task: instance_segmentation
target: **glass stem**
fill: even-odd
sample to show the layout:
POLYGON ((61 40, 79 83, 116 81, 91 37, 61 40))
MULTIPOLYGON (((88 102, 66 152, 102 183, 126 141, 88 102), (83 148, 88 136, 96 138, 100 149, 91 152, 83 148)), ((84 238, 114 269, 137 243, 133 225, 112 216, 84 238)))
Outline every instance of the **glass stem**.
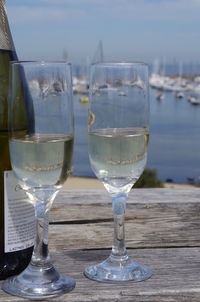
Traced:
POLYGON ((125 233, 124 218, 125 214, 126 204, 127 195, 124 193, 120 193, 112 195, 112 207, 114 219, 114 234, 112 250, 111 256, 122 258, 122 257, 127 256, 127 253, 125 245, 125 233))
POLYGON ((46 207, 44 203, 40 202, 37 202, 35 207, 36 223, 36 231, 34 247, 31 263, 33 265, 45 267, 51 266, 50 261, 50 256, 48 250, 48 226, 49 222, 48 217, 48 212, 46 211, 46 207))

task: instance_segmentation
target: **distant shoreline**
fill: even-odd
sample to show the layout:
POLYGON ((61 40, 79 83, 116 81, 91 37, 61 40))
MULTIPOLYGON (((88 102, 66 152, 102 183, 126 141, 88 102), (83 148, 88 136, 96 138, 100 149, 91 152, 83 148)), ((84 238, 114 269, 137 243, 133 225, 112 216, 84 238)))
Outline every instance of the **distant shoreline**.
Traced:
MULTIPOLYGON (((105 189, 102 183, 96 178, 90 177, 86 177, 70 176, 67 180, 63 188, 66 189, 102 189, 106 190, 105 189)), ((164 188, 169 188, 173 189, 180 188, 195 188, 195 186, 190 184, 186 184, 168 183, 164 182, 163 184, 164 188)))

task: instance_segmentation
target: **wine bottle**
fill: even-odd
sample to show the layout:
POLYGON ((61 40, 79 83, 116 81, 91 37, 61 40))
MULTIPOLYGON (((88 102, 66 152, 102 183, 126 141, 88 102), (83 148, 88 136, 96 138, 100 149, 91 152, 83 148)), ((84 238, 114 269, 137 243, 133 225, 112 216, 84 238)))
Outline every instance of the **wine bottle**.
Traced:
MULTIPOLYGON (((17 56, 9 27, 4 0, 0 0, 0 279, 4 279, 12 275, 20 273, 28 264, 31 258, 32 252, 33 231, 30 225, 32 225, 34 219, 32 219, 33 212, 31 206, 27 202, 26 197, 22 195, 22 190, 17 190, 17 183, 11 171, 11 165, 9 155, 8 124, 8 93, 9 71, 9 65, 11 60, 17 60, 17 56), (22 214, 26 214, 25 218, 22 214)), ((25 123, 22 116, 22 120, 23 128, 25 123)), ((19 76, 23 75, 19 71, 19 76)))

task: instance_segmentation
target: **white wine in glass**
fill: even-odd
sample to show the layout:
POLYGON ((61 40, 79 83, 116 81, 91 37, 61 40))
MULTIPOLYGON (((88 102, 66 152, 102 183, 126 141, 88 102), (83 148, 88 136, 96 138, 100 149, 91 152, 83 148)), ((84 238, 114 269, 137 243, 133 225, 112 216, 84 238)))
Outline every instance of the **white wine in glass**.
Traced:
POLYGON ((29 201, 34 205, 36 221, 36 233, 33 253, 31 261, 27 268, 19 275, 7 279, 3 284, 3 290, 10 294, 34 300, 47 299, 63 294, 72 290, 75 286, 75 282, 73 278, 67 276, 61 275, 53 265, 48 250, 48 213, 54 199, 67 178, 71 170, 74 132, 74 122, 72 92, 71 65, 65 62, 11 62, 10 74, 9 113, 10 140, 9 140, 11 163, 13 171, 19 183, 29 197, 29 201), (22 95, 26 96, 24 104, 22 95))
POLYGON ((142 63, 100 63, 91 65, 90 76, 90 100, 88 124, 88 133, 89 155, 91 166, 98 179, 102 181, 106 189, 111 195, 114 220, 114 236, 111 256, 100 264, 91 265, 85 269, 85 275, 89 278, 97 281, 106 282, 135 281, 142 281, 148 279, 152 274, 151 269, 146 266, 134 261, 128 256, 125 244, 124 216, 128 194, 135 183, 141 175, 145 167, 147 159, 147 151, 149 136, 149 107, 148 84, 148 68, 146 64, 142 63))

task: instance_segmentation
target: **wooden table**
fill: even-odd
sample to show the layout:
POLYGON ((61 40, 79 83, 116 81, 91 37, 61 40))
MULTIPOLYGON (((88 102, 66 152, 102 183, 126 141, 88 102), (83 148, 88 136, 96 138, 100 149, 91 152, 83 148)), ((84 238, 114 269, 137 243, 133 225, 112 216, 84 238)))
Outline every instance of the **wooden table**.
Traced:
MULTIPOLYGON (((126 241, 129 252, 136 260, 152 267, 154 274, 148 281, 136 283, 131 282, 115 284, 98 283, 85 278, 83 274, 84 267, 91 263, 97 262, 104 259, 109 255, 112 242, 112 215, 110 198, 104 190, 80 190, 62 191, 57 197, 52 208, 50 218, 50 249, 56 265, 63 273, 73 276, 76 280, 76 288, 71 292, 50 301, 87 302, 147 302, 176 302, 180 301, 191 302, 200 302, 200 189, 135 189, 130 193, 126 213, 126 241)), ((0 291, 0 301, 25 301, 25 300, 10 296, 0 291)))

